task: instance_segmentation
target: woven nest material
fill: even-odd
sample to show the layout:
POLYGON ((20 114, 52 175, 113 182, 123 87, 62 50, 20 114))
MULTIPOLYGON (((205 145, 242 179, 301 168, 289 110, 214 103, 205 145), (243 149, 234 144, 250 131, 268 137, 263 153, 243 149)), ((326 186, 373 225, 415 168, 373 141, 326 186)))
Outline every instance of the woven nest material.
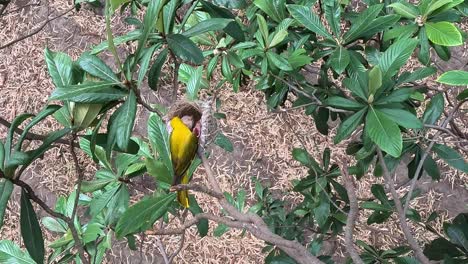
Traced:
POLYGON ((165 121, 167 122, 175 117, 182 117, 188 115, 193 117, 195 123, 200 122, 201 130, 199 140, 199 147, 205 148, 206 143, 212 136, 212 131, 215 130, 213 124, 213 119, 211 116, 211 109, 212 101, 209 97, 209 99, 201 101, 195 102, 190 102, 182 100, 175 103, 170 108, 168 112, 165 117, 165 121))

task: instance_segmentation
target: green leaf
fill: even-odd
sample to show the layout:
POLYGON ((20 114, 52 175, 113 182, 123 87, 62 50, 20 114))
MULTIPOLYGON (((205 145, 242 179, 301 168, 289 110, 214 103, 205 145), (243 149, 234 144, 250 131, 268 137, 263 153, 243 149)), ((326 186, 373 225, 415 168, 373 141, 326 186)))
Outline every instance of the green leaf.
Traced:
POLYGON ((383 105, 388 104, 405 102, 405 101, 409 100, 414 91, 413 89, 405 88, 400 88, 402 89, 397 89, 393 91, 390 95, 386 96, 382 96, 373 104, 378 105, 383 105))
POLYGON ((423 125, 421 121, 413 114, 405 110, 399 109, 383 108, 379 108, 380 113, 381 112, 387 117, 401 126, 407 128, 419 129, 423 128, 423 125))
POLYGON ((124 151, 127 151, 129 144, 130 138, 133 128, 134 123, 136 118, 137 102, 136 96, 132 89, 130 92, 124 104, 115 111, 110 118, 109 123, 108 133, 109 133, 107 149, 110 152, 114 145, 115 142, 118 148, 124 151))
POLYGON ((186 36, 187 37, 193 37, 207 32, 220 30, 224 29, 227 25, 233 21, 233 19, 223 18, 209 18, 211 19, 204 20, 182 33, 182 35, 186 36))
POLYGON ((111 189, 107 190, 97 197, 95 197, 90 205, 90 214, 91 216, 95 216, 101 212, 109 203, 116 195, 122 187, 121 185, 117 185, 111 189))
POLYGON ((146 164, 148 174, 154 177, 161 188, 163 188, 167 187, 168 190, 172 183, 172 176, 169 171, 165 164, 161 161, 159 160, 155 160, 151 158, 146 158, 145 161, 145 166, 146 164))
POLYGON ((226 137, 223 133, 219 132, 216 136, 214 140, 214 143, 225 150, 229 152, 232 152, 234 149, 233 145, 230 140, 230 139, 226 137))
MULTIPOLYGON (((156 1, 152 0, 154 1, 149 1, 148 8, 147 6, 146 12, 143 19, 143 25, 144 23, 143 31, 140 36, 138 40, 138 44, 137 49, 134 54, 135 58, 139 58, 142 50, 147 44, 147 41, 150 33, 152 32, 158 21, 160 12, 163 7, 166 4, 167 0, 161 1, 156 1)), ((132 69, 136 66, 137 60, 133 63, 132 69)))
POLYGON ((362 104, 361 104, 356 101, 345 98, 338 96, 332 96, 326 100, 326 102, 328 105, 336 107, 341 109, 356 110, 360 110, 366 106, 362 104))
POLYGON ((332 68, 339 74, 343 73, 346 68, 350 62, 350 57, 348 52, 346 48, 340 46, 332 53, 328 61, 332 68))
POLYGON ((13 183, 9 180, 0 178, 0 231, 3 225, 5 213, 7 206, 8 202, 14 187, 13 183))
POLYGON ((137 88, 138 87, 140 87, 144 79, 149 66, 150 61, 156 49, 160 47, 160 45, 154 45, 144 50, 140 62, 140 68, 138 74, 137 88))
POLYGON ((255 0, 253 1, 254 5, 255 5, 269 16, 276 22, 280 22, 284 19, 286 18, 285 4, 285 0, 255 0))
POLYGON ((324 227, 330 214, 330 202, 328 197, 323 190, 320 194, 320 202, 318 206, 314 208, 314 215, 318 225, 322 228, 324 227))
POLYGON ((449 22, 444 21, 435 23, 429 22, 425 23, 425 27, 427 36, 430 41, 438 45, 445 46, 457 46, 463 44, 463 40, 462 36, 460 32, 453 24, 449 22))
POLYGON ((132 0, 110 0, 110 4, 113 11, 117 10, 120 6, 131 1, 132 0))
POLYGON ((464 89, 463 91, 458 94, 456 98, 457 98, 457 100, 461 101, 466 99, 467 97, 468 99, 468 89, 464 89))
POLYGON ((440 260, 444 259, 444 256, 447 255, 452 257, 456 257, 462 255, 463 253, 453 244, 446 239, 444 238, 437 238, 430 243, 425 245, 425 247, 423 253, 431 260, 440 260))
POLYGON ((365 113, 366 113, 367 108, 365 108, 353 114, 343 121, 338 128, 336 135, 334 139, 334 143, 337 144, 343 140, 344 139, 350 136, 355 130, 359 124, 361 124, 365 113))
POLYGON ((370 95, 371 94, 375 94, 377 91, 382 85, 382 72, 378 66, 374 66, 369 72, 368 87, 370 95))
POLYGON ((393 44, 382 54, 379 66, 382 71, 384 78, 385 79, 395 75, 400 69, 404 65, 405 65, 416 47, 418 41, 415 39, 401 39, 393 44))
MULTIPOLYGON (((207 1, 200 1, 203 10, 210 14, 211 18, 222 18, 235 19, 235 17, 230 10, 215 5, 207 1)), ((225 32, 231 36, 237 41, 241 42, 245 41, 245 37, 241 27, 240 26, 236 21, 231 21, 224 29, 225 32)))
POLYGON ((57 87, 67 86, 71 84, 72 80, 72 74, 73 62, 71 58, 67 55, 63 53, 59 52, 53 52, 46 46, 45 53, 45 59, 48 69, 49 73, 54 84, 57 87))
POLYGON ((429 40, 428 40, 425 27, 423 25, 419 31, 418 37, 419 39, 419 49, 418 58, 421 63, 425 65, 429 65, 431 53, 430 55, 430 49, 429 40))
POLYGON ((76 85, 72 85, 63 87, 57 87, 54 91, 49 98, 49 100, 66 100, 74 102, 93 103, 104 103, 120 99, 127 95, 125 91, 112 87, 121 83, 105 81, 100 82, 86 83, 76 85))
POLYGON ((41 223, 49 230, 55 232, 61 233, 65 233, 67 232, 67 228, 66 223, 64 223, 61 219, 60 222, 54 218, 50 217, 47 216, 47 217, 42 218, 41 223))
POLYGON ((97 179, 99 180, 87 181, 83 181, 81 191, 84 193, 88 192, 91 193, 98 190, 102 189, 110 183, 115 181, 115 179, 97 179))
POLYGON ((265 19, 261 14, 256 14, 257 22, 259 28, 259 32, 260 32, 263 38, 263 40, 265 44, 265 46, 269 46, 269 42, 268 44, 269 38, 269 32, 266 20, 265 19))
POLYGON ((299 148, 294 148, 292 152, 292 154, 293 158, 301 163, 301 164, 310 168, 312 168, 317 171, 322 171, 319 166, 319 165, 309 154, 305 149, 299 148))
POLYGON ((188 99, 192 101, 197 99, 198 97, 198 93, 200 89, 203 72, 203 66, 199 66, 190 77, 188 81, 186 90, 188 99))
POLYGON ((372 210, 382 211, 387 212, 391 212, 392 210, 392 208, 385 205, 380 204, 375 202, 363 202, 361 205, 362 208, 372 210))
POLYGON ((269 48, 271 48, 277 45, 283 41, 288 35, 288 31, 283 29, 284 30, 279 30, 273 37, 269 46, 269 48))
POLYGON ((449 147, 445 145, 435 143, 433 149, 441 159, 443 159, 450 166, 466 173, 468 173, 468 164, 460 154, 456 151, 449 147))
POLYGON ((366 97, 367 90, 366 92, 358 81, 357 76, 354 78, 346 78, 343 80, 343 84, 349 89, 354 96, 357 96, 362 99, 367 101, 367 95, 366 97))
POLYGON ((456 86, 467 86, 468 84, 468 71, 454 70, 443 73, 436 81, 444 84, 456 86))
MULTIPOLYGON (((114 38, 114 45, 116 46, 129 42, 136 40, 140 37, 142 33, 141 30, 135 30, 130 32, 125 35, 119 36, 114 38)), ((95 46, 94 46, 90 52, 90 54, 97 54, 107 49, 108 49, 109 45, 108 41, 104 41, 99 44, 95 46)))
POLYGON ((288 10, 294 18, 302 24, 308 29, 315 33, 320 35, 326 38, 333 40, 333 36, 329 33, 321 22, 319 17, 313 13, 311 7, 304 6, 298 5, 287 5, 288 10))
POLYGON ((440 171, 437 164, 429 154, 424 161, 423 164, 424 171, 434 180, 440 180, 440 171))
MULTIPOLYGON (((0 142, 0 171, 3 171, 4 169, 5 154, 5 150, 4 145, 1 139, 0 142)), ((1 228, 1 224, 0 226, 1 228)))
POLYGON ((120 239, 129 234, 131 234, 148 229, 160 218, 166 213, 169 206, 174 200, 177 194, 174 193, 171 193, 163 195, 157 197, 153 196, 142 200, 130 207, 126 210, 119 220, 116 226, 116 237, 120 239))
POLYGON ((198 47, 194 42, 187 37, 183 35, 179 34, 171 34, 166 36, 167 41, 169 49, 177 56, 183 60, 191 62, 197 64, 202 64, 204 59, 202 51, 198 47))
POLYGON ((423 79, 432 75, 438 70, 434 67, 425 67, 417 69, 411 73, 405 72, 401 74, 398 80, 398 84, 400 84, 412 82, 423 79))
POLYGON ((154 63, 150 69, 148 76, 148 84, 151 89, 155 91, 157 90, 161 72, 163 66, 167 58, 168 54, 168 49, 166 48, 159 53, 154 63))
POLYGON ((394 3, 388 6, 391 7, 395 10, 395 12, 398 14, 406 18, 413 19, 414 19, 419 15, 419 11, 417 7, 412 4, 411 4, 407 2, 403 1, 401 2, 394 3))
POLYGON ((365 130, 367 134, 372 140, 375 143, 383 150, 390 155, 397 158, 401 155, 402 147, 402 136, 399 128, 397 124, 388 118, 382 113, 378 110, 370 107, 366 120, 365 130))
POLYGON ((423 115, 423 123, 432 125, 433 124, 439 119, 443 111, 444 107, 444 98, 442 93, 439 93, 432 97, 432 98, 423 115))
POLYGON ((376 4, 378 5, 373 5, 369 6, 366 10, 359 14, 356 20, 354 20, 352 25, 350 29, 344 34, 343 39, 345 42, 345 44, 352 42, 363 34, 365 34, 366 29, 369 25, 371 21, 375 19, 382 9, 383 8, 383 4, 376 4))
POLYGON ((323 3, 324 13, 329 25, 333 32, 335 36, 340 36, 341 31, 340 24, 341 12, 341 8, 337 0, 333 0, 331 1, 326 1, 323 3))
POLYGON ((7 240, 0 240, 0 263, 7 264, 37 264, 29 255, 27 252, 23 252, 20 248, 20 247, 15 244, 11 241, 7 240))
POLYGON ((282 70, 287 71, 291 71, 292 69, 292 68, 289 64, 289 63, 285 58, 278 54, 274 52, 268 51, 267 54, 267 56, 271 63, 282 70))
POLYGON ((105 64, 106 63, 96 56, 88 53, 83 53, 79 59, 78 63, 83 70, 90 74, 103 80, 103 81, 107 81, 117 83, 121 81, 115 74, 110 67, 105 64))
POLYGON ((47 105, 44 109, 39 112, 28 124, 23 130, 23 132, 18 140, 18 142, 15 148, 16 151, 19 151, 21 149, 23 141, 24 141, 27 135, 27 134, 32 127, 44 119, 48 116, 54 113, 59 109, 60 109, 60 106, 56 105, 47 105))
POLYGON ((148 121, 148 134, 152 147, 158 154, 154 156, 159 156, 166 167, 169 171, 171 176, 173 175, 173 168, 171 159, 169 135, 165 124, 162 119, 158 115, 152 114, 148 121))
POLYGON ((44 246, 44 241, 42 233, 36 214, 32 205, 30 201, 27 193, 22 188, 21 199, 21 209, 20 220, 21 234, 26 248, 33 259, 38 263, 43 263, 45 251, 44 246))
MULTIPOLYGON (((197 223, 197 227, 200 237, 204 237, 207 235, 209 227, 209 223, 207 219, 200 219, 197 223)), ((189 199, 189 203, 190 205, 189 209, 190 211, 194 216, 203 212, 201 208, 198 204, 194 196, 190 194, 189 199)))

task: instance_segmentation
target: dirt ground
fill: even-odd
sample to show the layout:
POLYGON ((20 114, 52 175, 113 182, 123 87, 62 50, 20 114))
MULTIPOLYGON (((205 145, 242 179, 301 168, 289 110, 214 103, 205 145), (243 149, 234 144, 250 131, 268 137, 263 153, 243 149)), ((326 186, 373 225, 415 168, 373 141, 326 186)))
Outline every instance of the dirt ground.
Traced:
MULTIPOLYGON (((291 180, 304 177, 307 171, 291 158, 292 147, 304 147, 319 160, 320 155, 326 146, 332 147, 332 162, 339 162, 344 152, 345 144, 334 146, 331 140, 336 128, 331 129, 331 136, 326 137, 317 132, 312 120, 299 109, 282 113, 272 113, 267 111, 262 93, 254 90, 252 83, 236 94, 227 86, 220 95, 222 103, 221 112, 226 113, 227 119, 218 121, 217 127, 234 142, 233 153, 227 153, 217 147, 212 147, 211 164, 224 190, 235 194, 241 187, 246 190, 249 200, 253 199, 254 189, 252 178, 271 183, 273 190, 286 191, 292 189, 291 180)), ((92 10, 83 9, 79 12, 73 11, 50 23, 39 33, 0 51, 0 115, 10 121, 17 115, 24 112, 37 113, 46 103, 53 86, 46 69, 43 53, 46 46, 55 51, 65 52, 75 59, 84 51, 104 39, 104 17, 92 10)), ((175 263, 263 263, 264 255, 261 251, 264 243, 247 234, 242 236, 240 231, 230 231, 221 238, 213 237, 212 232, 215 226, 211 225, 210 234, 200 240, 195 228, 189 229, 183 249, 176 259, 175 263)), ((413 202, 413 206, 423 209, 423 219, 435 209, 441 213, 434 227, 441 233, 441 223, 461 212, 467 212, 468 192, 467 188, 468 176, 445 168, 440 182, 422 181, 419 187, 425 194, 413 202)), ((65 147, 51 149, 46 156, 28 169, 23 179, 32 185, 49 205, 53 205, 57 196, 69 193, 72 189, 76 177, 70 155, 65 147)), ((30 32, 42 24, 48 15, 53 17, 71 8, 70 1, 59 0, 53 1, 13 0, 4 16, 0 16, 0 46, 30 32), (33 3, 37 3, 20 10, 14 10, 33 3)), ((176 249, 180 240, 178 236, 160 238, 149 235, 143 242, 142 254, 123 248, 125 243, 116 243, 113 252, 107 259, 109 263, 154 263, 160 262, 158 247, 159 243, 165 244, 169 253, 176 249)), ((391 224, 367 226, 366 221, 369 211, 362 211, 357 224, 356 238, 387 248, 403 241, 403 235, 397 226, 391 224)), ((21 246, 18 205, 19 189, 15 189, 15 199, 9 203, 5 225, 0 232, 0 239, 12 239, 21 246)), ((442 69, 459 69, 468 63, 466 45, 453 56, 459 62, 439 63, 442 69)), ((359 199, 371 197, 370 186, 381 180, 366 175, 358 184, 359 199)), ((167 90, 163 87, 161 93, 144 92, 148 102, 166 103, 167 90)), ((59 126, 51 118, 35 127, 34 132, 44 134, 59 126)), ((342 237, 326 246, 328 253, 338 256, 342 255, 342 237)), ((197 193, 197 198, 204 209, 218 213, 220 208, 214 208, 211 199, 197 193)), ((142 110, 135 129, 138 135, 145 135, 147 114, 142 110)), ((80 155, 81 164, 86 170, 86 177, 91 178, 96 168, 84 155, 80 155)), ((112 21, 114 33, 119 34, 128 30, 118 15, 112 21)), ((413 226, 419 241, 427 241, 431 239, 420 226, 413 226)), ((402 182, 407 180, 406 166, 399 166, 397 181, 402 182)), ((195 175, 195 181, 204 183, 204 172, 200 168, 195 175)), ((150 191, 151 185, 142 180, 146 191, 138 190, 138 196, 150 191)), ((300 198, 292 194, 285 197, 288 201, 293 202, 300 198)), ((0 126, 0 139, 5 137, 5 128, 0 126)), ((49 242, 56 237, 45 230, 49 242)), ((112 64, 112 60, 104 55, 103 59, 112 64)), ((132 46, 118 51, 123 53, 132 46)), ((400 191, 406 190, 404 185, 400 191)))

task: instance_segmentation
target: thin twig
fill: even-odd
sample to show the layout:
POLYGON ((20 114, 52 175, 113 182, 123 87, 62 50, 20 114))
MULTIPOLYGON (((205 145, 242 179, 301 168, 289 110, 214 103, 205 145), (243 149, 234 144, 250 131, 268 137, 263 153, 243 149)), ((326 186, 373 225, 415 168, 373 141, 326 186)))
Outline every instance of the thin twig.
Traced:
POLYGON ((42 200, 37 196, 31 186, 19 179, 10 179, 15 185, 19 186, 27 192, 28 198, 32 200, 40 206, 44 210, 50 215, 60 219, 66 222, 71 232, 77 249, 81 259, 82 259, 83 263, 87 264, 89 263, 86 257, 83 245, 74 224, 73 220, 65 215, 60 213, 53 210, 42 200))
POLYGON ((347 192, 350 203, 350 208, 349 212, 347 216, 347 220, 345 230, 345 243, 346 249, 350 255, 355 264, 364 264, 357 251, 354 245, 353 234, 359 213, 359 209, 356 195, 355 186, 353 178, 349 175, 348 170, 346 163, 346 159, 343 163, 341 170, 343 177, 344 184, 347 192))
MULTIPOLYGON (((46 139, 47 137, 48 136, 36 134, 31 132, 28 132, 25 138, 28 140, 37 140, 42 141, 46 139)), ((10 128, 11 127, 11 123, 5 119, 4 120, 1 116, 0 119, 0 125, 2 125, 6 127, 6 128, 10 128)), ((54 143, 67 144, 68 146, 69 142, 67 140, 63 139, 59 139, 54 143)), ((17 127, 16 127, 14 131, 19 134, 22 134, 24 131, 21 129, 17 127)))
POLYGON ((46 25, 53 21, 54 20, 59 18, 67 14, 75 9, 74 5, 73 7, 62 13, 52 18, 48 19, 40 26, 35 30, 31 32, 30 33, 16 39, 2 46, 0 46, 0 50, 11 46, 38 33, 44 29, 46 25))
POLYGON ((194 190, 193 191, 201 192, 209 195, 210 196, 220 199, 223 199, 224 197, 222 193, 218 192, 208 188, 208 187, 201 185, 189 183, 190 184, 182 184, 176 185, 171 187, 171 191, 194 190))
POLYGON ((134 92, 136 96, 137 100, 137 102, 141 105, 146 109, 151 112, 156 113, 159 117, 163 118, 164 114, 160 111, 157 109, 152 107, 152 106, 145 102, 141 95, 140 91, 135 85, 131 84, 130 87, 134 92))
MULTIPOLYGON (((173 263, 174 258, 180 253, 184 245, 185 241, 185 236, 186 232, 183 232, 181 235, 181 236, 178 248, 172 253, 169 259, 169 264, 173 263)), ((186 219, 188 211, 189 210, 185 209, 182 215, 181 219, 181 223, 184 223, 186 219)))
MULTIPOLYGON (((435 141, 431 141, 426 149, 425 149, 423 154, 420 160, 412 180, 411 184, 404 206, 403 211, 403 215, 405 216, 408 209, 412 194, 418 180, 418 177, 422 169, 425 160, 429 154, 429 153, 435 144, 436 143, 435 141)), ((440 127, 445 128, 447 124, 451 121, 455 114, 458 110, 467 100, 463 100, 456 106, 443 122, 440 127)), ((435 138, 441 134, 440 130, 434 135, 434 139, 435 138)))
POLYGON ((406 219, 402 205, 397 192, 396 191, 394 182, 392 176, 389 171, 385 163, 383 155, 381 150, 377 147, 377 152, 380 164, 383 169, 383 174, 386 182, 390 189, 392 197, 394 201, 398 216, 401 228, 410 246, 413 250, 417 259, 424 264, 429 264, 430 262, 424 254, 422 250, 413 236, 407 224, 406 219))
POLYGON ((177 99, 177 95, 179 87, 178 79, 179 73, 180 63, 177 58, 175 54, 170 50, 170 54, 174 62, 173 79, 173 87, 172 102, 175 102, 177 99))

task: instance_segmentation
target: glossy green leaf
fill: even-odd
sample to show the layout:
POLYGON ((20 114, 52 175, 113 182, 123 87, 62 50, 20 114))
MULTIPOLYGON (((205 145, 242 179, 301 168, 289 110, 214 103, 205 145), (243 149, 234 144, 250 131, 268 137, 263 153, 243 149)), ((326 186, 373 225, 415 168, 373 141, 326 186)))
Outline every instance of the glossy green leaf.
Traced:
POLYGON ((53 82, 56 87, 61 87, 70 85, 72 82, 72 74, 73 62, 71 58, 67 55, 63 53, 59 52, 53 52, 46 46, 45 53, 45 59, 49 73, 53 82))
POLYGON ((378 66, 374 66, 369 72, 368 88, 370 94, 375 94, 377 91, 382 85, 382 72, 378 66))
POLYGON ((326 1, 322 3, 325 15, 325 19, 326 18, 329 25, 335 36, 339 36, 341 32, 340 24, 341 12, 341 8, 339 4, 339 1, 333 0, 331 1, 326 1))
POLYGON ((131 135, 133 130, 133 126, 136 118, 137 102, 135 93, 131 90, 124 104, 117 109, 110 118, 109 123, 108 131, 109 135, 108 140, 107 151, 110 151, 113 147, 115 143, 121 150, 126 151, 129 145, 131 135))
POLYGON ((379 66, 383 73, 384 79, 392 76, 396 74, 400 69, 404 65, 405 65, 416 47, 418 41, 415 39, 401 39, 393 44, 382 54, 379 66))
POLYGON ((41 219, 41 223, 49 230, 53 232, 64 233, 66 233, 68 228, 65 222, 59 219, 59 220, 56 219, 48 216, 41 219))
POLYGON ((468 86, 468 71, 454 70, 443 73, 437 80, 438 82, 449 85, 460 86, 468 86))
POLYGON ((365 108, 353 114, 343 121, 338 128, 336 135, 334 139, 334 143, 337 144, 343 140, 344 139, 348 137, 355 131, 359 124, 361 124, 365 113, 366 113, 367 108, 365 108))
POLYGON ((403 1, 401 2, 397 2, 390 5, 388 6, 391 7, 395 10, 395 12, 404 17, 410 19, 414 19, 419 15, 419 11, 417 7, 410 3, 403 1))
POLYGON ((229 152, 232 152, 234 149, 233 145, 230 140, 230 139, 226 137, 223 133, 219 132, 216 136, 214 140, 214 143, 225 150, 229 152))
POLYGON ((174 193, 165 194, 165 195, 149 197, 142 200, 127 209, 121 217, 118 222, 115 229, 117 238, 122 238, 127 235, 146 230, 151 227, 154 223, 166 213, 169 206, 174 200, 177 194, 174 193))
POLYGON ((101 82, 85 83, 76 85, 72 85, 64 87, 60 87, 56 88, 49 98, 49 100, 66 100, 74 102, 91 103, 104 103, 120 99, 128 94, 125 91, 112 87, 120 84, 120 83, 105 81, 101 82))
POLYGON ((322 36, 329 39, 333 39, 333 36, 329 33, 321 22, 319 17, 314 13, 312 12, 311 7, 304 6, 298 5, 286 5, 289 11, 293 17, 307 28, 313 32, 322 36))
POLYGON ((9 180, 1 178, 0 179, 0 229, 1 229, 3 225, 6 208, 7 208, 7 204, 9 200, 14 187, 13 183, 9 180))
POLYGON ((369 25, 371 21, 375 19, 382 9, 383 8, 383 4, 376 4, 378 5, 373 5, 369 6, 366 10, 359 14, 356 20, 354 20, 350 29, 344 34, 343 38, 345 42, 345 43, 349 43, 353 41, 359 37, 363 34, 365 34, 366 29, 369 25))
POLYGON ((419 68, 410 73, 409 72, 405 72, 401 74, 398 80, 398 84, 408 83, 423 79, 432 75, 438 70, 434 67, 422 67, 424 68, 419 68))
POLYGON ((115 74, 110 67, 105 64, 106 63, 96 56, 88 53, 83 53, 79 59, 78 63, 83 70, 90 74, 103 80, 103 81, 107 81, 119 84, 120 80, 115 74))
POLYGON ((13 242, 8 240, 0 240, 0 263, 7 264, 37 264, 31 257, 27 252, 22 251, 20 247, 13 242))
POLYGON ((186 36, 187 37, 191 37, 199 35, 207 32, 220 30, 224 29, 227 25, 233 21, 233 19, 223 18, 209 18, 211 19, 204 20, 182 33, 182 35, 186 36))
MULTIPOLYGON (((114 38, 114 45, 116 46, 136 40, 141 36, 142 32, 141 30, 135 30, 130 32, 125 35, 119 36, 114 38)), ((99 44, 95 46, 91 49, 90 54, 97 54, 107 49, 108 49, 109 45, 108 41, 104 41, 99 44)))
POLYGON ((452 167, 457 169, 463 172, 468 173, 468 164, 465 160, 462 155, 461 155, 456 151, 449 147, 445 145, 439 144, 435 143, 433 149, 436 152, 437 156, 444 160, 449 165, 452 167))
POLYGON ((444 107, 444 98, 442 93, 439 93, 432 97, 432 98, 423 115, 423 122, 426 124, 434 124, 440 117, 443 111, 444 107))
POLYGON ((419 31, 418 37, 419 39, 419 45, 418 58, 420 62, 424 65, 429 65, 430 61, 430 55, 431 57, 430 51, 430 47, 429 40, 428 40, 425 27, 423 25, 419 31))
POLYGON ((430 243, 425 245, 423 253, 431 260, 443 260, 445 255, 453 257, 461 256, 463 254, 457 247, 446 239, 444 238, 437 238, 430 243))
MULTIPOLYGON (((217 6, 207 1, 200 1, 203 10, 209 13, 212 18, 222 18, 235 19, 235 17, 233 13, 228 9, 217 6)), ((224 31, 231 36, 237 41, 241 42, 245 41, 245 37, 241 27, 240 26, 236 21, 231 21, 224 29, 224 31)))
POLYGON ((166 37, 167 42, 169 48, 175 55, 183 60, 191 62, 197 64, 203 63, 204 58, 202 52, 194 42, 187 37, 183 35, 179 34, 171 34, 166 37))
POLYGON ((171 158, 170 148, 169 135, 167 130, 166 125, 162 119, 158 115, 152 114, 148 121, 148 136, 151 143, 152 147, 158 154, 153 156, 159 156, 164 164, 170 172, 170 175, 173 175, 173 168, 171 158))
POLYGON ((328 62, 333 69, 339 74, 343 73, 346 68, 350 62, 350 57, 347 49, 341 46, 340 46, 332 53, 328 61, 328 62))
MULTIPOLYGON (((197 226, 198 232, 200 237, 204 237, 208 234, 209 224, 209 223, 207 219, 200 219, 197 224, 197 226)), ((198 214, 203 213, 202 209, 198 204, 194 196, 190 194, 189 198, 189 202, 190 206, 189 209, 190 211, 194 216, 198 214)))
POLYGON ((203 66, 198 66, 188 81, 186 90, 188 99, 192 101, 197 99, 198 97, 198 93, 201 87, 201 83, 203 72, 203 66))
POLYGON ((372 140, 375 143, 383 150, 390 155, 394 157, 398 157, 401 155, 402 147, 402 136, 399 128, 397 124, 393 121, 386 117, 383 113, 376 109, 370 108, 367 115, 365 129, 366 132, 372 140))
POLYGON ((140 62, 140 66, 139 70, 138 75, 137 87, 140 87, 146 75, 147 69, 148 71, 149 64, 154 53, 156 49, 160 47, 160 45, 154 45, 144 50, 142 54, 140 62))
POLYGON ((284 0, 254 0, 253 3, 255 5, 259 8, 275 21, 280 22, 287 17, 285 7, 286 1, 284 0))
POLYGON ((21 199, 21 205, 20 224, 21 234, 26 248, 31 257, 38 263, 43 263, 45 251, 44 246, 44 239, 42 233, 36 214, 32 205, 30 201, 27 193, 22 188, 21 199))
POLYGON ((440 171, 437 164, 429 154, 424 161, 423 164, 423 168, 430 177, 434 180, 440 180, 440 171))
POLYGON ((380 113, 381 112, 387 117, 399 125, 406 128, 420 129, 424 127, 421 121, 413 114, 405 110, 400 109, 384 108, 379 108, 380 113))
POLYGON ((356 101, 341 97, 337 96, 334 96, 327 99, 326 102, 328 105, 342 109, 355 110, 359 110, 365 107, 365 105, 361 104, 356 101))
POLYGON ((148 76, 148 84, 151 89, 155 91, 157 90, 162 68, 167 58, 168 54, 168 49, 166 48, 161 51, 158 55, 154 63, 150 69, 148 76))
POLYGON ((375 105, 381 105, 395 103, 399 103, 407 101, 410 98, 414 91, 413 89, 405 88, 400 88, 402 89, 397 89, 395 90, 390 94, 386 96, 381 96, 375 103, 375 105))
POLYGON ((282 70, 287 71, 291 71, 292 69, 292 68, 289 64, 289 63, 285 58, 278 54, 274 52, 269 51, 268 53, 267 51, 267 56, 270 62, 277 67, 282 70))
POLYGON ((461 34, 459 31, 452 23, 443 21, 444 22, 431 23, 433 22, 426 22, 425 27, 427 36, 430 41, 438 45, 445 46, 457 46, 463 44, 463 39, 461 34))

